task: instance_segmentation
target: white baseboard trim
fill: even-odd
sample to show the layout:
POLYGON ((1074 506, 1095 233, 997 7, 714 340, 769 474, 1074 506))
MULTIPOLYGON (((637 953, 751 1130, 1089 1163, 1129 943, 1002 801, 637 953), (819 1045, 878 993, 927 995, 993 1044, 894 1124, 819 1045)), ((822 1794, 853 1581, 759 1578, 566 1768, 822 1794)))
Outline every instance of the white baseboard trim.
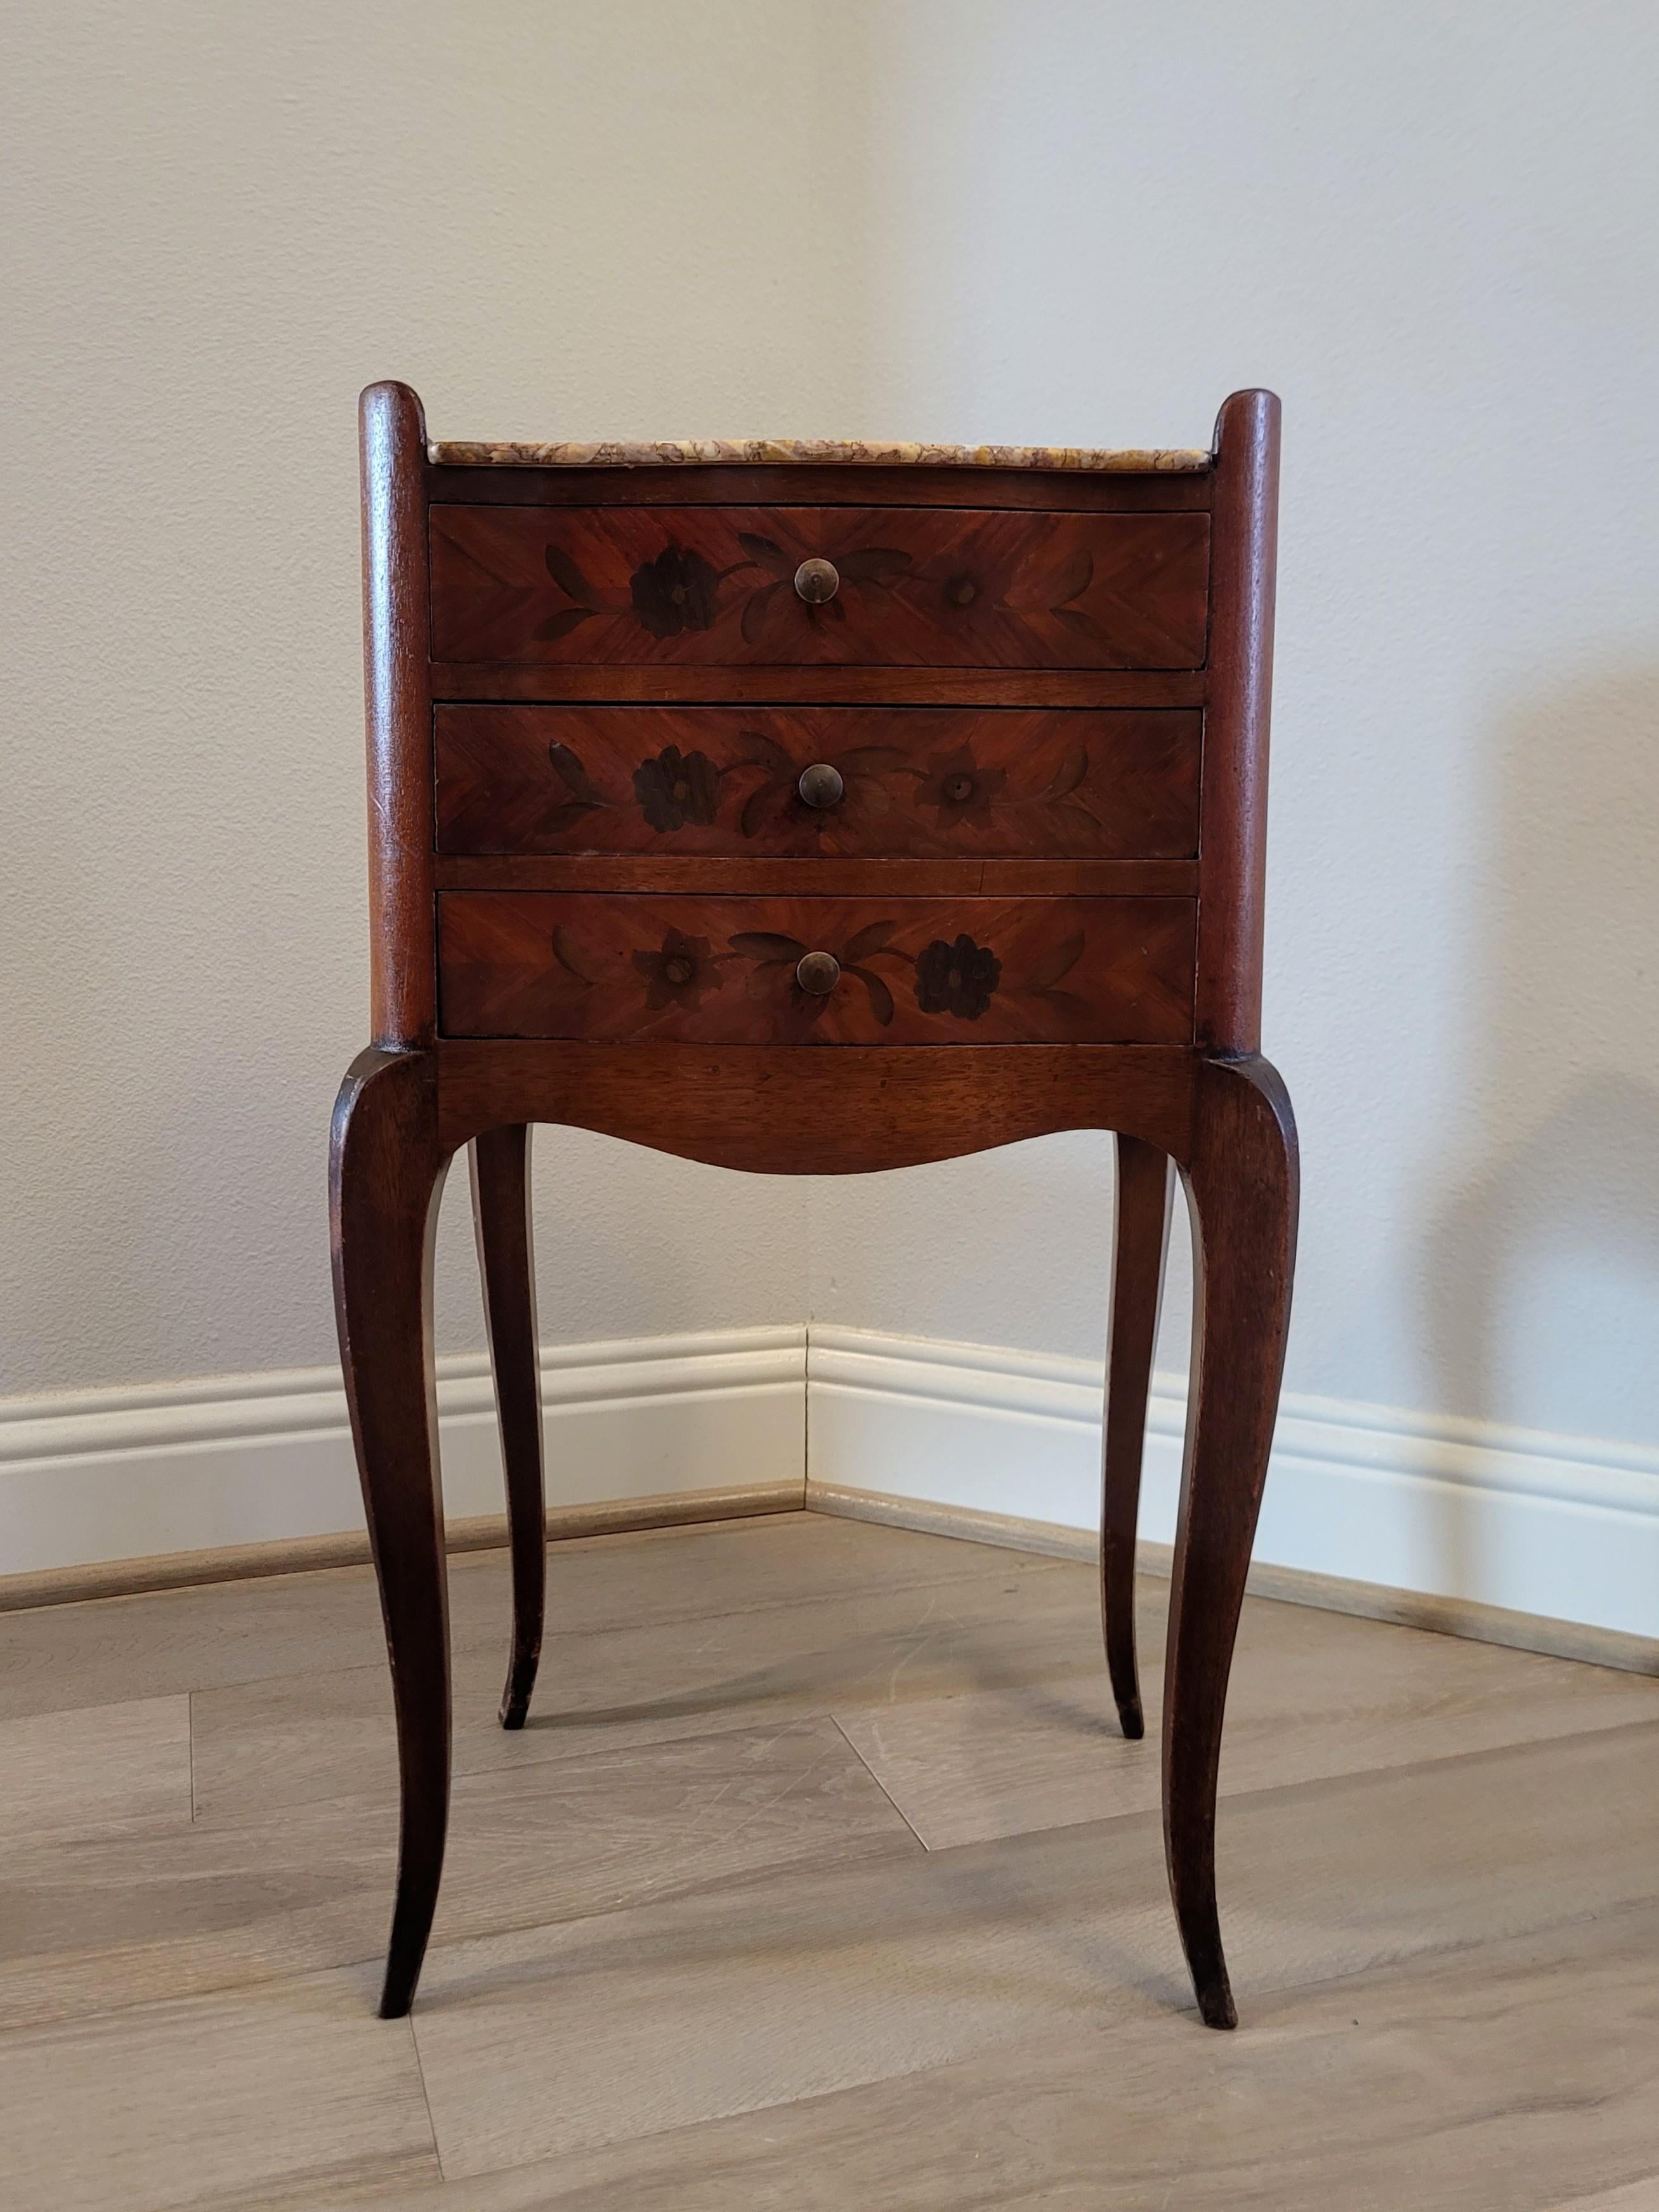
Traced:
MULTIPOLYGON (((1290 1394, 1284 1399, 1255 1556, 1261 1567, 1471 1607, 1575 1623, 1632 1638, 1659 1639, 1659 1450, 1290 1394)), ((1093 1362, 813 1324, 808 1353, 808 1492, 859 1492, 963 1516, 1042 1524, 1052 1533, 1039 1548, 1062 1549, 1060 1533, 1097 1525, 1102 1369, 1093 1362)), ((1166 1547, 1173 1538, 1186 1401, 1182 1378, 1158 1376, 1150 1412, 1141 1514, 1142 1538, 1166 1547)))
MULTIPOLYGON (((319 1368, 0 1401, 0 1578, 192 1553, 217 1553, 362 1532, 363 1519, 339 1370, 319 1368)), ((542 1371, 550 1511, 710 1492, 721 1498, 752 1486, 763 1510, 804 1486, 805 1329, 799 1324, 544 1348, 542 1371)), ((503 1492, 488 1358, 474 1353, 440 1360, 438 1389, 446 1512, 453 1522, 501 1514, 503 1492)))

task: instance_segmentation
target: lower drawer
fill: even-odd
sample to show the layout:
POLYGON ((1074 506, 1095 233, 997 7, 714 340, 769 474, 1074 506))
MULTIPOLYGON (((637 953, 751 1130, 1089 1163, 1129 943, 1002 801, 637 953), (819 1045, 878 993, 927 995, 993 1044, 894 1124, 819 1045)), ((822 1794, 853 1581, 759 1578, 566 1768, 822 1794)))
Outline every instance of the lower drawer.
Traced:
POLYGON ((1192 1033, 1196 905, 1181 898, 863 898, 470 892, 441 893, 438 903, 441 1025, 443 1035, 618 1042, 649 1038, 711 1043, 1189 1042, 1192 1033))

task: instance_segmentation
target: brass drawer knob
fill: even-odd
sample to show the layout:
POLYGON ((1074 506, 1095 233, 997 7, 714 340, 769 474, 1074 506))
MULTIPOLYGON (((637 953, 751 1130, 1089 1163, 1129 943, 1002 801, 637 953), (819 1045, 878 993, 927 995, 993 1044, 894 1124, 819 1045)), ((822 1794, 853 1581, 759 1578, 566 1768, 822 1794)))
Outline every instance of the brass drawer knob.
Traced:
POLYGON ((844 787, 842 776, 833 765, 824 763, 810 764, 801 774, 796 787, 802 802, 813 808, 825 808, 837 804, 843 796, 844 787))
POLYGON ((801 599, 810 605, 822 605, 832 599, 839 588, 840 576, 834 564, 826 559, 813 556, 801 563, 795 573, 794 587, 801 599))
POLYGON ((841 972, 840 964, 832 954, 814 951, 804 956, 798 964, 796 971, 797 981, 803 991, 814 995, 826 995, 834 989, 841 972))

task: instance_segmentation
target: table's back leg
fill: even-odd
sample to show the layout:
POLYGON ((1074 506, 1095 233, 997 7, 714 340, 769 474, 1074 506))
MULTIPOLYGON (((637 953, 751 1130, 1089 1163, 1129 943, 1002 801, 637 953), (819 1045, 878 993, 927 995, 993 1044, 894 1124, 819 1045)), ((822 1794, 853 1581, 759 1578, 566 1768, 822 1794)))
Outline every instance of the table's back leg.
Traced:
POLYGON ((1150 1378, 1158 1333, 1174 1182, 1174 1166, 1164 1153, 1138 1138, 1120 1134, 1116 1139, 1116 1211, 1103 1456, 1101 1582, 1103 1634, 1111 1685, 1125 1737, 1139 1740, 1145 1731, 1137 1670, 1134 1613, 1134 1570, 1137 1522, 1150 1378))
POLYGON ((530 1127, 519 1123, 483 1132, 470 1147, 472 1199, 505 1471, 513 1589, 512 1645, 501 1711, 501 1725, 513 1730, 523 1727, 535 1680, 544 1629, 546 1555, 542 1421, 529 1171, 530 1127))
POLYGON ((401 1807, 396 1899, 380 2012, 389 2019, 409 2011, 435 1909, 444 1854, 450 1785, 451 1717, 448 1624, 431 1334, 433 1240, 445 1162, 438 1144, 434 1066, 429 1055, 369 1049, 349 1070, 335 1110, 331 1154, 331 1225, 337 1316, 346 1387, 391 1662, 400 1765, 401 1807))
POLYGON ((1202 1061, 1197 1071, 1192 1160, 1185 1173, 1193 1204, 1196 1305, 1188 1432, 1172 1578, 1164 1702, 1164 1794, 1166 1855, 1177 1922, 1204 2021, 1227 2028, 1237 2021, 1219 1934, 1215 1885, 1216 1794, 1227 1681, 1277 1412, 1291 1297, 1297 1212, 1297 1155, 1293 1119, 1282 1080, 1263 1059, 1202 1061))

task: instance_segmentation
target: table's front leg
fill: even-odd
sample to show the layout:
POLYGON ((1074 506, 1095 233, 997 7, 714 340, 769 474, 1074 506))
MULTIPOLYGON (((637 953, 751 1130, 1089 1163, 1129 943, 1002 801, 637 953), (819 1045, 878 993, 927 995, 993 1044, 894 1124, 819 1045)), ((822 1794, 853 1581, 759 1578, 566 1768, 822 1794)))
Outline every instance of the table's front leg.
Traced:
POLYGON ((504 1466, 513 1592, 512 1642, 500 1717, 504 1729, 523 1728, 537 1673, 544 1629, 547 1546, 539 1365, 529 1173, 531 1127, 517 1123, 481 1132, 471 1146, 473 1208, 504 1466))
POLYGON ((1194 1218, 1195 1314, 1188 1421, 1172 1577, 1164 1701, 1164 1796, 1166 1856, 1178 1925, 1204 2021, 1227 2028, 1237 2022, 1219 1933, 1215 1884, 1215 1825, 1217 1786, 1227 1682, 1275 1422, 1291 1291, 1297 1212, 1297 1155, 1294 1124, 1285 1085, 1267 1061, 1257 1058, 1202 1061, 1196 1071, 1192 1155, 1185 1171, 1194 1218))
POLYGON ((392 1678, 400 1765, 401 1806, 397 1890, 380 2014, 389 2019, 409 2012, 435 1907, 444 1856, 450 1784, 451 1697, 442 1505, 438 1461, 431 1318, 434 1234, 446 1159, 438 1142, 434 1065, 428 1054, 368 1049, 349 1070, 335 1111, 331 1152, 331 1227, 337 1316, 351 1421, 381 1602, 392 1678))
POLYGON ((1137 1741, 1145 1732, 1138 1677, 1134 1613, 1136 1540, 1149 1388, 1158 1334, 1174 1183, 1173 1165, 1165 1152, 1138 1138, 1120 1133, 1116 1138, 1116 1208, 1103 1455, 1101 1573, 1103 1628, 1111 1685, 1124 1736, 1137 1741))

